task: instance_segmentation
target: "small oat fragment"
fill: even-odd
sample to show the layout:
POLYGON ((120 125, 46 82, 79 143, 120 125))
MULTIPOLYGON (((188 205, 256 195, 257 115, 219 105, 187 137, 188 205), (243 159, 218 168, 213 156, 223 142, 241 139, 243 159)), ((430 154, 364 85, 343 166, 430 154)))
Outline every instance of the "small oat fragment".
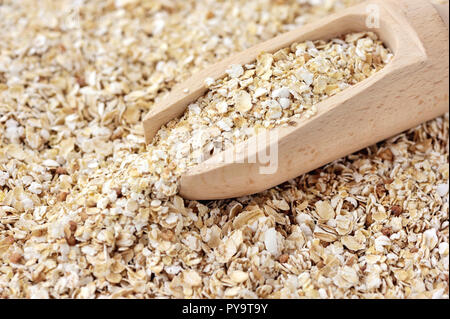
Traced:
POLYGON ((85 87, 87 84, 87 82, 86 82, 84 77, 82 76, 76 76, 76 81, 80 87, 85 87))
POLYGON ((363 243, 361 239, 357 238, 354 236, 343 236, 341 239, 342 244, 352 251, 357 251, 362 249, 365 248, 365 244, 363 243))
POLYGON ((119 199, 122 195, 122 191, 121 187, 114 187, 113 190, 116 194, 119 199))
POLYGON ((286 263, 288 261, 289 257, 289 255, 285 254, 283 254, 279 256, 278 261, 281 263, 286 263))
POLYGON ((392 232, 392 227, 384 227, 381 231, 383 235, 388 236, 388 237, 391 236, 392 232))
POLYGON ((290 206, 289 205, 286 201, 287 200, 281 199, 283 200, 273 200, 273 203, 275 207, 281 210, 285 211, 290 210, 290 206))
POLYGON ((110 274, 106 275, 106 279, 111 283, 116 284, 121 283, 119 282, 123 279, 122 278, 121 274, 115 273, 108 273, 110 274))
POLYGON ((238 284, 244 282, 248 279, 248 273, 244 272, 240 270, 235 270, 237 271, 233 271, 230 275, 230 279, 234 282, 238 284))
POLYGON ((183 277, 184 281, 187 285, 195 287, 200 285, 202 281, 202 279, 198 273, 194 270, 190 270, 183 273, 183 277))
POLYGON ((204 80, 206 86, 208 87, 212 86, 215 82, 214 78, 209 77, 205 78, 205 82, 204 80))
POLYGON ((277 89, 272 92, 272 97, 275 98, 284 98, 286 99, 290 97, 290 92, 288 88, 286 87, 282 87, 277 89))
POLYGON ((68 173, 68 172, 65 168, 61 167, 57 167, 55 170, 55 174, 62 175, 67 175, 68 173))
POLYGON ((439 196, 443 197, 447 195, 449 191, 449 184, 447 183, 443 184, 441 184, 437 185, 436 190, 439 195, 439 196))
POLYGON ((65 201, 69 193, 65 191, 60 191, 62 192, 59 192, 57 196, 57 200, 61 202, 65 201))
POLYGON ((244 71, 243 67, 240 65, 234 64, 229 67, 229 69, 225 72, 232 78, 237 78, 243 75, 244 71))
POLYGON ((236 99, 236 101, 235 102, 237 110, 241 113, 245 113, 249 111, 252 107, 251 97, 250 94, 245 91, 241 91, 237 94, 236 99))
POLYGON ((2 242, 2 244, 7 245, 12 245, 15 241, 14 237, 10 235, 11 236, 7 236, 2 242))
POLYGON ((74 221, 69 221, 69 228, 72 233, 74 233, 77 229, 77 223, 74 221))
POLYGON ((161 237, 163 240, 172 241, 174 238, 174 233, 169 229, 166 230, 162 232, 161 233, 161 237))
POLYGON ((393 215, 397 217, 401 215, 403 212, 403 208, 401 206, 397 205, 392 205, 394 206, 391 206, 390 210, 393 215))
POLYGON ((393 161, 394 157, 393 153, 392 152, 389 148, 387 148, 385 149, 379 153, 379 157, 383 159, 383 160, 392 161, 393 161))
POLYGON ((430 250, 434 248, 437 244, 438 243, 438 239, 436 231, 436 229, 432 228, 427 230, 423 233, 424 239, 424 243, 430 250))
POLYGON ((335 212, 331 205, 328 201, 317 201, 315 205, 317 214, 319 215, 321 219, 325 220, 329 220, 334 218, 335 216, 335 212))
POLYGON ((77 241, 73 235, 72 235, 68 237, 66 237, 67 244, 70 246, 74 246, 77 242, 77 241))
POLYGON ((10 262, 17 264, 21 262, 23 257, 20 253, 14 252, 16 253, 11 253, 9 257, 10 262))
POLYGON ((378 197, 381 197, 385 195, 386 193, 386 189, 384 184, 382 183, 380 183, 376 185, 376 193, 378 197))
POLYGON ((390 246, 391 245, 391 241, 387 236, 383 235, 376 238, 375 237, 374 244, 376 251, 381 252, 383 252, 386 246, 390 246))
POLYGON ((264 235, 264 243, 267 250, 268 251, 274 256, 278 256, 280 253, 280 248, 278 241, 278 232, 273 228, 267 229, 264 235))

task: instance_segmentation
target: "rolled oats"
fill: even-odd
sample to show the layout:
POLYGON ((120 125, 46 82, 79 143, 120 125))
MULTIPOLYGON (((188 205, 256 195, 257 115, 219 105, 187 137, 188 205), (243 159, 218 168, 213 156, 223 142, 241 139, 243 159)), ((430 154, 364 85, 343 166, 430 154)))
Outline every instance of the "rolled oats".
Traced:
POLYGON ((369 66, 370 56, 378 68, 390 61, 390 54, 371 34, 359 33, 329 42, 322 41, 301 43, 272 54, 264 53, 251 65, 231 66, 228 78, 208 80, 209 93, 188 108, 189 120, 177 119, 161 130, 155 142, 159 149, 144 145, 141 117, 177 84, 208 65, 245 48, 359 1, 332 0, 322 5, 315 1, 205 1, 88 1, 81 6, 75 1, 3 1, 0 6, 0 272, 0 298, 193 298, 284 298, 448 298, 448 153, 448 114, 262 193, 235 199, 202 203, 179 198, 174 177, 186 170, 182 160, 173 165, 174 158, 206 158, 237 141, 233 135, 238 127, 242 137, 251 135, 243 127, 288 125, 291 117, 314 116, 316 101, 344 90, 374 72, 369 66), (350 81, 330 81, 329 73, 336 68, 345 73, 348 68, 340 68, 321 54, 343 49, 352 51, 345 58, 355 60, 350 81), (170 139, 192 143, 169 150, 170 139), (191 130, 207 126, 205 133, 189 135, 191 130), (290 67, 288 61, 298 61, 298 66, 290 67), (206 123, 195 119, 200 117, 212 120, 206 123), (216 128, 214 118, 223 120, 216 128), (201 151, 191 152, 190 144, 201 151))

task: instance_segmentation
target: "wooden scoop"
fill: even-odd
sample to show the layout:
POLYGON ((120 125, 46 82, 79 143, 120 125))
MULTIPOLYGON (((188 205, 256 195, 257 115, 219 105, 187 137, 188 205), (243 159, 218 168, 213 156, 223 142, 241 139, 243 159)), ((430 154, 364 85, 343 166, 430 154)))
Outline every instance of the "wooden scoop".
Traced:
POLYGON ((145 141, 150 142, 160 127, 169 121, 183 114, 187 106, 206 92, 205 79, 209 77, 216 79, 224 76, 231 64, 245 64, 253 62, 261 52, 274 52, 297 42, 321 39, 327 40, 346 33, 368 31, 374 32, 394 54, 394 59, 381 70, 365 80, 317 104, 318 113, 309 119, 303 118, 291 121, 293 125, 274 128, 268 143, 258 143, 257 135, 226 150, 191 168, 180 179, 180 194, 189 199, 220 199, 241 196, 260 192, 394 135, 443 114, 448 111, 449 63, 448 5, 432 5, 428 0, 376 0, 366 2, 274 38, 228 58, 204 70, 173 89, 166 99, 156 104, 144 119, 145 141), (272 147, 278 147, 276 170, 269 174, 266 159, 262 160, 260 154, 270 154, 272 147), (236 162, 223 161, 230 153, 235 155, 236 162))

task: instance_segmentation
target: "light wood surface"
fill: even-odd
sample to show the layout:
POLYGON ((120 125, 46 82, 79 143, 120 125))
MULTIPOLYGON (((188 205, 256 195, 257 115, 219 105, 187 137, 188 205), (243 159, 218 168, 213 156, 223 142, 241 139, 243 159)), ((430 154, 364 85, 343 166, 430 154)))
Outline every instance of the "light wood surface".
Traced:
POLYGON ((243 64, 253 62, 261 51, 274 52, 293 43, 307 40, 328 39, 349 32, 374 31, 394 53, 394 59, 383 69, 367 79, 317 105, 318 113, 310 119, 297 119, 294 126, 275 128, 278 137, 263 145, 258 145, 256 149, 250 146, 257 144, 257 136, 224 151, 237 153, 239 160, 234 163, 223 163, 221 153, 188 170, 181 178, 179 194, 190 199, 219 199, 247 195, 267 189, 288 180, 443 114, 448 110, 449 63, 448 6, 435 6, 426 0, 372 0, 364 3, 272 39, 224 60, 197 74, 173 90, 166 99, 154 107, 144 120, 145 140, 150 141, 161 125, 183 113, 188 105, 207 91, 204 81, 206 77, 219 78, 231 64, 243 64), (270 151, 271 143, 278 143, 278 168, 274 174, 261 174, 261 167, 266 166, 258 160, 256 154, 270 151), (376 5, 379 10, 380 27, 371 29, 366 26, 368 5, 376 5), (248 161, 256 157, 256 162, 248 161))
POLYGON ((448 29, 449 23, 449 5, 439 4, 433 4, 436 9, 440 15, 444 23, 447 25, 447 29, 448 29))

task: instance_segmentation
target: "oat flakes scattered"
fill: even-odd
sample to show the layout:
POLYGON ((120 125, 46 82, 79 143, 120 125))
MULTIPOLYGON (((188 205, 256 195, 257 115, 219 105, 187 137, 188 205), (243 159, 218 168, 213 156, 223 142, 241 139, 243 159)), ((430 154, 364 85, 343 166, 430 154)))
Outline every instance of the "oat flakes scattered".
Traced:
MULTIPOLYGON (((175 85, 195 72, 235 52, 357 2, 353 0, 307 1, 232 0, 158 1, 6 1, 0 7, 0 252, 0 298, 187 298, 448 298, 448 239, 449 121, 448 114, 262 193, 235 199, 208 202, 186 201, 175 195, 177 190, 169 180, 185 168, 170 165, 165 152, 154 152, 149 158, 140 121, 143 115, 175 85), (157 169, 158 178, 151 172, 154 161, 168 164, 157 169)), ((235 97, 227 95, 236 88, 251 95, 252 108, 248 109, 247 97, 242 98, 242 112, 251 115, 254 99, 276 101, 265 104, 267 118, 257 119, 262 126, 282 124, 298 106, 298 93, 285 83, 278 87, 251 88, 250 80, 255 74, 262 82, 281 75, 272 67, 285 60, 286 51, 273 55, 262 54, 258 64, 232 67, 228 89, 222 89, 224 79, 207 83, 224 101, 209 106, 192 105, 188 112, 193 115, 209 110, 224 115, 235 110, 235 97)), ((312 95, 333 94, 340 88, 327 84, 327 77, 314 76, 313 69, 302 68, 293 76, 313 88, 312 95)), ((244 123, 231 119, 219 122, 208 134, 219 136, 244 123)), ((308 45, 294 49, 295 59, 311 60, 316 52, 308 45)), ((354 35, 354 43, 369 44, 371 36, 354 35)), ((225 145, 211 143, 204 150, 214 152, 225 145)), ((314 116, 313 103, 306 103, 306 116, 314 116)), ((186 138, 189 134, 179 126, 176 136, 186 138)), ((177 152, 181 158, 191 151, 180 147, 177 152)), ((327 43, 318 43, 315 50, 327 47, 327 43)), ((327 70, 326 63, 312 67, 327 70)))

